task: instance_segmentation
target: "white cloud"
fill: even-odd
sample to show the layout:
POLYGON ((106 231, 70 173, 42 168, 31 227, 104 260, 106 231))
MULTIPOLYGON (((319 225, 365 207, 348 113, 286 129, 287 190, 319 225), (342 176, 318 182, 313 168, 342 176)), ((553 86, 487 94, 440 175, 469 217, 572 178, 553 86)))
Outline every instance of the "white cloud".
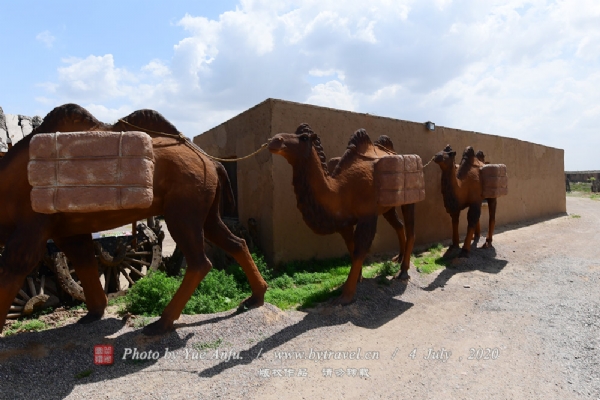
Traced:
POLYGON ((41 42, 48 48, 52 48, 54 42, 56 38, 49 32, 51 31, 46 30, 36 35, 36 40, 40 41, 41 42))
POLYGON ((432 0, 421 2, 406 0, 339 1, 335 0, 242 0, 236 8, 212 20, 196 15, 184 15, 177 23, 184 35, 174 46, 171 60, 141 60, 143 67, 135 69, 123 65, 110 54, 65 60, 65 65, 58 68, 58 80, 45 83, 46 96, 39 96, 42 101, 80 101, 110 119, 121 112, 138 108, 156 108, 187 132, 201 132, 269 97, 274 97, 416 121, 431 120, 441 125, 514 137, 566 149, 566 166, 571 169, 597 169, 591 147, 577 143, 598 141, 595 127, 600 125, 599 96, 600 72, 600 3, 594 0, 569 1, 531 0, 462 1, 432 0))
POLYGON ((55 93, 60 92, 61 96, 77 98, 78 99, 94 99, 98 100, 111 99, 125 96, 131 92, 131 88, 130 84, 135 82, 136 78, 134 74, 130 73, 125 69, 115 67, 113 56, 109 54, 102 56, 90 56, 84 59, 74 58, 74 57, 61 60, 68 66, 58 68, 58 84, 49 84, 50 91, 55 93))
POLYGON ((310 96, 306 99, 306 103, 327 107, 351 111, 355 111, 355 103, 354 96, 347 87, 338 81, 330 81, 324 84, 319 84, 312 88, 310 96))
POLYGON ((146 65, 142 67, 142 71, 149 72, 152 76, 161 78, 170 75, 170 71, 168 65, 159 60, 153 60, 146 65))

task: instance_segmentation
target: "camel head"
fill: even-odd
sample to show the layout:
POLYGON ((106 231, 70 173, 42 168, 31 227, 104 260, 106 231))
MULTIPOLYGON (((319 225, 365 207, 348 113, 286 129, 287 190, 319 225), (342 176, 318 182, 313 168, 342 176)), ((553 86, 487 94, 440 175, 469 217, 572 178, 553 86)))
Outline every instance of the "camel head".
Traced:
POLYGON ((323 151, 318 136, 312 130, 308 124, 304 123, 297 128, 295 133, 279 133, 269 140, 268 148, 271 153, 283 156, 289 163, 293 165, 299 162, 306 162, 311 158, 314 146, 318 153, 323 151))
POLYGON ((450 168, 454 168, 455 162, 456 151, 453 151, 450 145, 447 145, 444 150, 441 151, 435 154, 433 161, 436 163, 444 170, 450 168))

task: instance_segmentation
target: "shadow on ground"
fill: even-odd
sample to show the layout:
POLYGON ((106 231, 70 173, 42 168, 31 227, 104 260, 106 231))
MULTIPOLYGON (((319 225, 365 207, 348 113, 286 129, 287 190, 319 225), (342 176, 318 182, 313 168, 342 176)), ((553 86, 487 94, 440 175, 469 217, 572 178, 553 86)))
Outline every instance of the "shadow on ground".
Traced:
POLYGON ((496 250, 493 248, 482 249, 478 248, 472 250, 469 258, 464 259, 454 258, 446 269, 442 270, 436 278, 427 286, 422 289, 426 291, 433 291, 436 289, 444 287, 453 276, 457 274, 479 270, 479 271, 494 274, 500 273, 508 263, 506 260, 496 259, 496 250))
POLYGON ((233 311, 210 315, 185 317, 183 323, 176 323, 177 331, 160 337, 147 337, 141 334, 141 328, 117 334, 124 326, 124 321, 114 318, 105 319, 88 325, 74 324, 46 331, 21 334, 0 339, 0 397, 13 399, 26 398, 41 394, 43 398, 55 399, 67 397, 76 386, 121 378, 130 374, 145 373, 150 374, 169 370, 193 374, 205 378, 214 377, 231 368, 253 363, 259 354, 264 354, 313 329, 350 323, 364 328, 375 329, 400 316, 414 305, 409 302, 399 300, 408 286, 397 281, 390 282, 377 278, 364 280, 357 288, 356 302, 344 307, 323 303, 304 314, 297 313, 294 320, 271 304, 239 314, 233 311), (157 360, 140 360, 122 359, 126 348, 137 348, 138 352, 151 352, 162 359, 168 347, 169 352, 191 350, 195 343, 223 335, 229 335, 239 341, 233 344, 246 349, 239 353, 239 359, 218 360, 208 363, 194 363, 192 367, 162 362, 154 369, 157 360), (115 364, 108 366, 94 365, 94 345, 109 344, 114 346, 115 364), (249 339, 256 336, 257 331, 267 334, 248 348, 249 339))

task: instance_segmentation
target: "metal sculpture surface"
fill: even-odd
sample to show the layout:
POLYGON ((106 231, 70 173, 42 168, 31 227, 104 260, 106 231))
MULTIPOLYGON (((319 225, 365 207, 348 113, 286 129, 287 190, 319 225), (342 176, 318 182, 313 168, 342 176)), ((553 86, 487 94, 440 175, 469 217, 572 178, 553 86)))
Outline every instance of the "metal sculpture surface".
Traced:
POLYGON ((487 200, 489 212, 489 226, 486 241, 482 248, 492 248, 492 238, 495 226, 495 219, 497 198, 507 194, 507 183, 506 166, 502 164, 486 164, 483 152, 479 151, 476 155, 471 145, 465 148, 459 165, 454 164, 456 153, 448 144, 445 149, 437 153, 433 159, 440 167, 442 172, 441 187, 445 208, 452 218, 452 244, 446 253, 448 255, 459 247, 459 237, 458 228, 460 211, 468 207, 467 219, 468 223, 467 233, 459 258, 465 258, 469 256, 472 243, 476 245, 480 237, 480 217, 483 200, 487 200))
POLYGON ((204 237, 221 247, 233 256, 242 267, 250 283, 252 294, 243 304, 248 307, 262 306, 267 286, 255 265, 244 241, 232 235, 219 217, 219 199, 222 187, 231 188, 223 166, 214 162, 183 141, 175 127, 157 112, 150 110, 136 111, 113 125, 101 123, 86 110, 74 104, 68 104, 56 108, 47 115, 41 125, 12 148, 0 161, 0 246, 4 245, 4 252, 0 260, 0 329, 3 325, 12 302, 28 274, 38 263, 43 255, 48 240, 52 239, 72 263, 84 289, 88 313, 78 322, 85 323, 95 321, 103 316, 107 303, 107 298, 98 278, 98 270, 91 233, 116 227, 156 215, 164 215, 169 230, 186 258, 188 266, 182 284, 158 320, 144 328, 145 334, 161 334, 171 330, 193 292, 212 267, 204 252, 204 237), (31 187, 27 178, 27 165, 29 161, 29 143, 37 133, 92 131, 130 131, 132 125, 139 131, 144 131, 152 137, 155 164, 153 179, 153 200, 150 207, 111 211, 43 214, 34 212, 30 200, 31 187))
MULTIPOLYGON (((293 185, 297 200, 297 205, 307 225, 316 233, 322 235, 336 233, 341 234, 352 258, 352 266, 340 297, 333 302, 340 304, 348 304, 354 299, 357 282, 362 279, 362 265, 375 235, 378 216, 383 215, 397 233, 400 250, 394 260, 401 263, 401 269, 395 277, 405 282, 409 279, 410 256, 414 245, 414 202, 422 200, 424 196, 422 185, 422 164, 419 156, 403 156, 415 166, 412 172, 420 175, 412 195, 408 195, 409 205, 400 201, 404 221, 404 225, 399 219, 394 206, 381 204, 382 192, 378 182, 381 177, 376 174, 376 164, 386 158, 402 159, 393 150, 391 140, 385 136, 380 137, 374 146, 364 129, 358 130, 352 135, 345 154, 340 158, 332 159, 327 163, 319 138, 307 124, 301 124, 294 133, 279 133, 270 140, 269 149, 272 153, 282 155, 293 167, 293 185)), ((399 193, 405 188, 403 179, 395 189, 399 193)), ((402 195, 398 196, 406 201, 407 196, 402 195)))

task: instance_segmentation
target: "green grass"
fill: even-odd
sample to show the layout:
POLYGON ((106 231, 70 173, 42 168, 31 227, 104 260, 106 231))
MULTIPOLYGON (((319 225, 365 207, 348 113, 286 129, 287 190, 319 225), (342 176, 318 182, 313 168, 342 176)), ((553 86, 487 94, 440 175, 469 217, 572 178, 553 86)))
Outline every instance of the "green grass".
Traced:
POLYGON ((44 322, 37 319, 31 319, 29 320, 21 320, 17 321, 13 324, 4 332, 4 336, 10 336, 22 332, 31 332, 44 330, 47 326, 44 322))
MULTIPOLYGON (((307 308, 341 294, 339 287, 346 281, 352 262, 348 256, 340 258, 289 262, 280 266, 276 271, 270 270, 261 255, 252 254, 254 261, 270 288, 265 295, 265 301, 275 305, 281 309, 300 308, 307 308)), ((183 310, 183 314, 213 313, 232 309, 251 293, 246 277, 239 265, 234 264, 222 271, 213 269, 200 284, 183 310)), ((124 302, 126 310, 134 314, 148 317, 160 315, 181 284, 182 278, 166 276, 164 272, 154 272, 136 283, 125 296, 124 302)), ((441 257, 444 250, 443 245, 439 244, 413 256, 412 261, 420 272, 429 273, 446 266, 448 262, 441 257)), ((401 267, 396 263, 385 261, 363 266, 363 278, 379 278, 377 283, 389 285, 390 281, 385 277, 395 275, 401 267)))
POLYGON ((413 262, 418 271, 427 274, 431 273, 439 269, 446 268, 450 261, 442 257, 442 256, 446 249, 442 244, 436 244, 423 252, 415 254, 412 259, 413 262))
POLYGON ((573 218, 581 218, 581 216, 577 214, 570 214, 570 217, 573 218))
POLYGON ((591 182, 573 182, 571 183, 570 184, 571 192, 591 193, 591 182))

